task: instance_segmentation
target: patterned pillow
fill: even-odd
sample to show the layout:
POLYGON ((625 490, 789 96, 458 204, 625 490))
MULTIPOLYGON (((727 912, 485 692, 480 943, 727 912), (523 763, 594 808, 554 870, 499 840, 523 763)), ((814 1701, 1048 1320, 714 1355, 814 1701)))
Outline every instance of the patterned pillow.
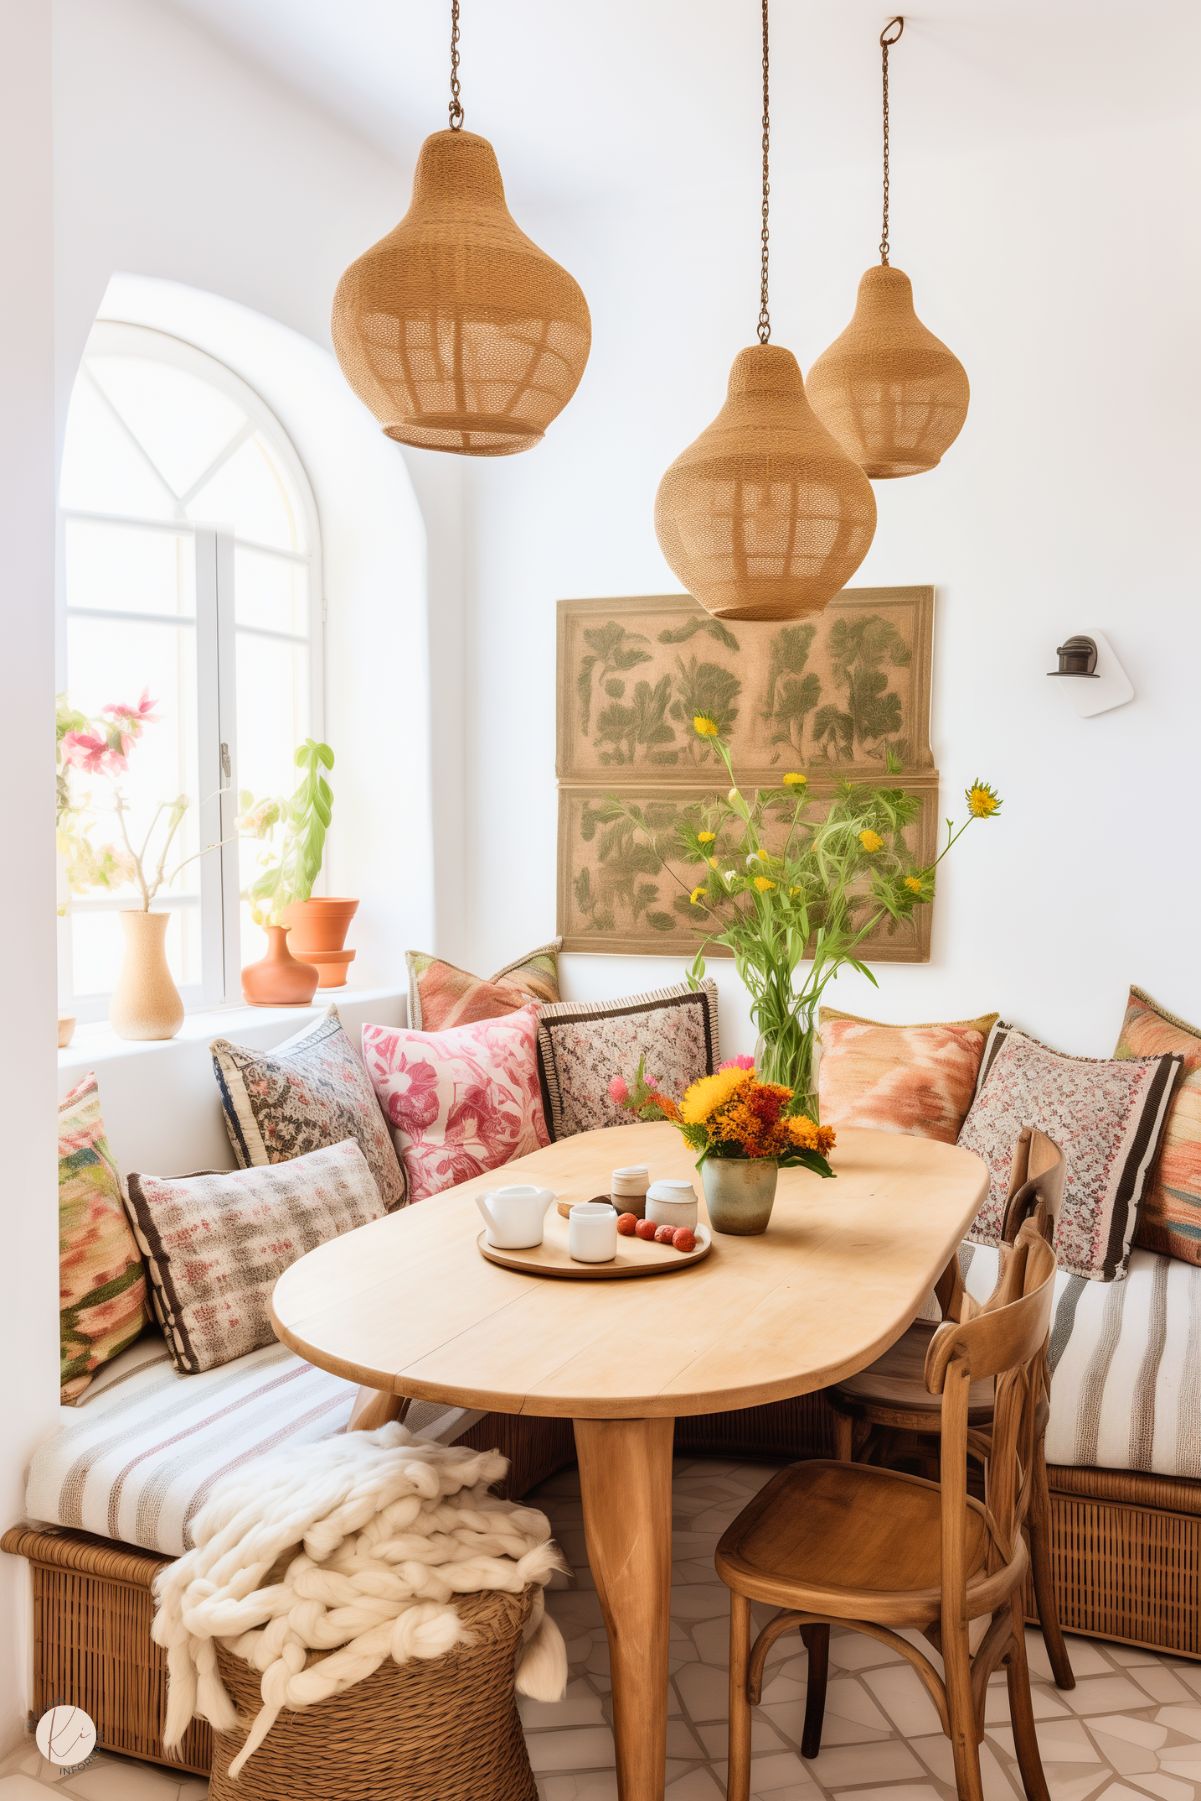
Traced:
POLYGON ((270 1167, 169 1178, 130 1174, 128 1210, 149 1269, 154 1307, 176 1368, 182 1375, 215 1368, 274 1341, 269 1308, 277 1278, 308 1250, 385 1213, 379 1190, 358 1142, 352 1139, 270 1167))
POLYGON ((963 1021, 917 1025, 889 1025, 822 1008, 820 1015, 819 1111, 824 1125, 878 1129, 955 1143, 971 1104, 986 1040, 999 1015, 994 1013, 963 1021))
POLYGON ((514 1012, 534 1000, 539 1003, 554 1002, 559 999, 558 956, 561 940, 556 939, 499 970, 486 981, 429 954, 408 952, 406 958, 409 976, 409 1026, 417 1031, 438 1031, 514 1012))
POLYGON ((552 1138, 560 1139, 583 1131, 629 1123, 630 1116, 611 1100, 608 1089, 614 1077, 632 1078, 641 1057, 645 1059, 645 1072, 668 1093, 679 1094, 695 1079, 715 1071, 719 1059, 716 985, 709 979, 694 990, 686 984, 602 1003, 560 1003, 541 1010, 538 1033, 543 1088, 552 1138))
POLYGON ((1143 991, 1132 986, 1115 1054, 1120 1059, 1175 1052, 1183 1057, 1184 1073, 1169 1110, 1159 1158, 1140 1211, 1134 1237, 1136 1245, 1201 1266, 1201 1028, 1191 1026, 1164 1010, 1143 991))
POLYGON ((371 1025, 363 1026, 364 1060, 406 1170, 410 1200, 417 1201, 536 1150, 548 1142, 538 1077, 536 1036, 538 1008, 533 1004, 506 1015, 434 1033, 371 1025))
POLYGON ((72 1401, 85 1390, 96 1372, 139 1336, 148 1319, 146 1282, 142 1259, 126 1218, 120 1180, 104 1131, 96 1078, 91 1072, 59 1102, 58 1170, 59 1184, 61 1395, 72 1401))
POLYGON ((324 1017, 268 1052, 254 1051, 219 1038, 210 1045, 227 1128, 237 1162, 244 1168, 276 1164, 353 1137, 359 1143, 388 1211, 406 1203, 405 1179, 371 1083, 358 1052, 343 1029, 335 1006, 324 1017))
POLYGON ((967 1235, 978 1243, 998 1244, 1007 1194, 1012 1152, 1022 1127, 1031 1123, 1049 1135, 1064 1151, 1068 1171, 1055 1245, 1061 1269, 1086 1278, 1107 1281, 1125 1277, 1137 1212, 1152 1169, 1182 1060, 1179 1056, 1157 1056, 1121 1061, 1068 1056, 1057 1052, 1003 1022, 994 1026, 985 1049, 975 1098, 959 1137, 960 1144, 981 1154, 990 1169, 989 1194, 967 1235))

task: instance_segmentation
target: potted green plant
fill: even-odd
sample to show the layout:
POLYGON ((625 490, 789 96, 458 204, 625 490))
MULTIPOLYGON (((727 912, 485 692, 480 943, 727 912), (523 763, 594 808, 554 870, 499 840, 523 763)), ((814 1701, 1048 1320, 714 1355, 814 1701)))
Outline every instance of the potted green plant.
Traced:
POLYGON ((241 796, 241 828, 268 846, 260 871, 247 892, 253 915, 268 933, 268 957, 243 972, 244 991, 253 1004, 289 1004, 282 991, 299 993, 300 980, 287 966, 296 963, 315 973, 306 1000, 316 986, 342 986, 355 951, 345 948, 345 937, 358 906, 357 898, 313 896, 312 889, 322 869, 326 838, 332 816, 333 794, 325 773, 334 766, 334 754, 329 745, 308 737, 296 750, 294 760, 302 776, 291 797, 256 801, 249 793, 241 796))

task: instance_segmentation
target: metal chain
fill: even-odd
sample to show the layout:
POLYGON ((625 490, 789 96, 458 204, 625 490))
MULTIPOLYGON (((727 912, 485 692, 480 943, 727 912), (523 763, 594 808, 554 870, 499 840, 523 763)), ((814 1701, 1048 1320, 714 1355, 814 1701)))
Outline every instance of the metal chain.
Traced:
POLYGON ((451 98, 449 108, 449 124, 452 131, 461 130, 464 120, 464 112, 460 95, 459 64, 460 59, 459 50, 460 29, 459 10, 460 0, 451 0, 450 81, 451 98))
POLYGON ((769 0, 762 0, 762 170, 760 304, 757 332, 760 344, 768 343, 771 331, 769 308, 769 196, 770 192, 769 169, 770 131, 769 84, 769 0))
POLYGON ((889 49, 902 36, 905 18, 899 16, 891 19, 879 38, 882 54, 883 181, 882 235, 879 248, 883 267, 889 266, 890 158, 889 67, 889 49))

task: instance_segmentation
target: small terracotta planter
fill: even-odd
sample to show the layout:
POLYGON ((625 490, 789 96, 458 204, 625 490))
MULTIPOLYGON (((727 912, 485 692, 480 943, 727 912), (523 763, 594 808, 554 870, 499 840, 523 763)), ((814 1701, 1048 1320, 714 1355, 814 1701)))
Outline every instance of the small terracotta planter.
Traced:
POLYGON ((332 951, 306 951, 300 960, 316 967, 318 974, 318 986, 323 989, 342 987, 347 983, 349 965, 357 955, 353 948, 332 951))
POLYGON ((242 972, 242 986, 244 997, 249 1004, 259 1006, 303 1006, 311 1002, 318 983, 318 972, 315 967, 292 956, 288 944, 289 930, 280 924, 266 927, 268 951, 263 959, 244 968, 242 972))
POLYGON ((359 900, 339 897, 313 897, 305 901, 294 903, 284 910, 281 922, 290 930, 289 947, 293 955, 303 960, 309 952, 323 953, 342 952, 351 922, 359 905, 359 900))

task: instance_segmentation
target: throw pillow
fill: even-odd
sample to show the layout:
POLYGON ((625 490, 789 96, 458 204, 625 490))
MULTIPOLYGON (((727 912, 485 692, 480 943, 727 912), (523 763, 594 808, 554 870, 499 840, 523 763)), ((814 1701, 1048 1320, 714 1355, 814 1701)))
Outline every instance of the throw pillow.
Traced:
POLYGON ((1067 1178, 1055 1244, 1061 1270, 1102 1282, 1124 1277, 1138 1211, 1155 1159, 1182 1059, 1172 1055, 1126 1060, 1106 1060, 1064 1055, 1002 1022, 992 1028, 982 1061, 976 1095, 958 1141, 981 1155, 990 1169, 989 1193, 967 1236, 983 1244, 999 1243, 1013 1150, 1023 1126, 1034 1125, 1049 1135, 1066 1154, 1067 1178))
POLYGON ((62 1399, 73 1400, 84 1391, 97 1371, 139 1336, 149 1317, 143 1261, 127 1221, 119 1176, 104 1130, 96 1078, 91 1072, 59 1102, 58 1155, 60 1261, 60 1378, 62 1399))
POLYGON ((154 1306, 176 1369, 183 1375, 214 1368, 275 1341, 270 1319, 270 1298, 277 1278, 306 1251, 385 1213, 379 1190, 359 1144, 353 1138, 270 1167, 176 1177, 130 1174, 128 1210, 146 1261, 154 1306))
POLYGON ((359 1143, 388 1211, 405 1204, 406 1196, 404 1173, 359 1053, 343 1029, 335 1006, 324 1017, 268 1052, 254 1051, 219 1037, 210 1046, 226 1124, 237 1162, 242 1168, 277 1164, 351 1138, 359 1143))
POLYGON ((1176 1052, 1183 1058, 1183 1074, 1169 1109, 1158 1163, 1152 1174, 1135 1229, 1135 1245, 1201 1266, 1201 1030, 1170 1014, 1137 987, 1132 987, 1115 1054, 1120 1059, 1176 1052))
POLYGON ((409 994, 409 1026, 416 1031, 438 1031, 514 1012, 533 1001, 545 1004, 559 999, 558 956, 561 940, 556 939, 509 964, 486 980, 429 954, 408 952, 409 994))
POLYGON ((630 1115, 611 1099, 610 1084, 618 1077, 630 1082, 642 1057, 646 1073, 668 1094, 680 1095, 691 1082, 716 1070, 719 1057, 716 985, 708 979, 695 989, 686 984, 600 1003, 563 1002, 543 1008, 539 1018, 538 1035, 544 1094, 552 1138, 557 1140, 587 1130, 629 1123, 630 1115))
POLYGON ((971 1104, 987 1035, 999 1016, 993 1013, 970 1020, 916 1025, 890 1025, 823 1008, 820 1015, 819 1109, 822 1123, 835 1127, 862 1127, 920 1136, 954 1144, 971 1104))
POLYGON ((530 1005, 516 1012, 435 1033, 371 1025, 363 1026, 364 1060, 406 1169, 410 1199, 414 1202, 530 1153, 548 1142, 537 1068, 537 1006, 530 1005))

